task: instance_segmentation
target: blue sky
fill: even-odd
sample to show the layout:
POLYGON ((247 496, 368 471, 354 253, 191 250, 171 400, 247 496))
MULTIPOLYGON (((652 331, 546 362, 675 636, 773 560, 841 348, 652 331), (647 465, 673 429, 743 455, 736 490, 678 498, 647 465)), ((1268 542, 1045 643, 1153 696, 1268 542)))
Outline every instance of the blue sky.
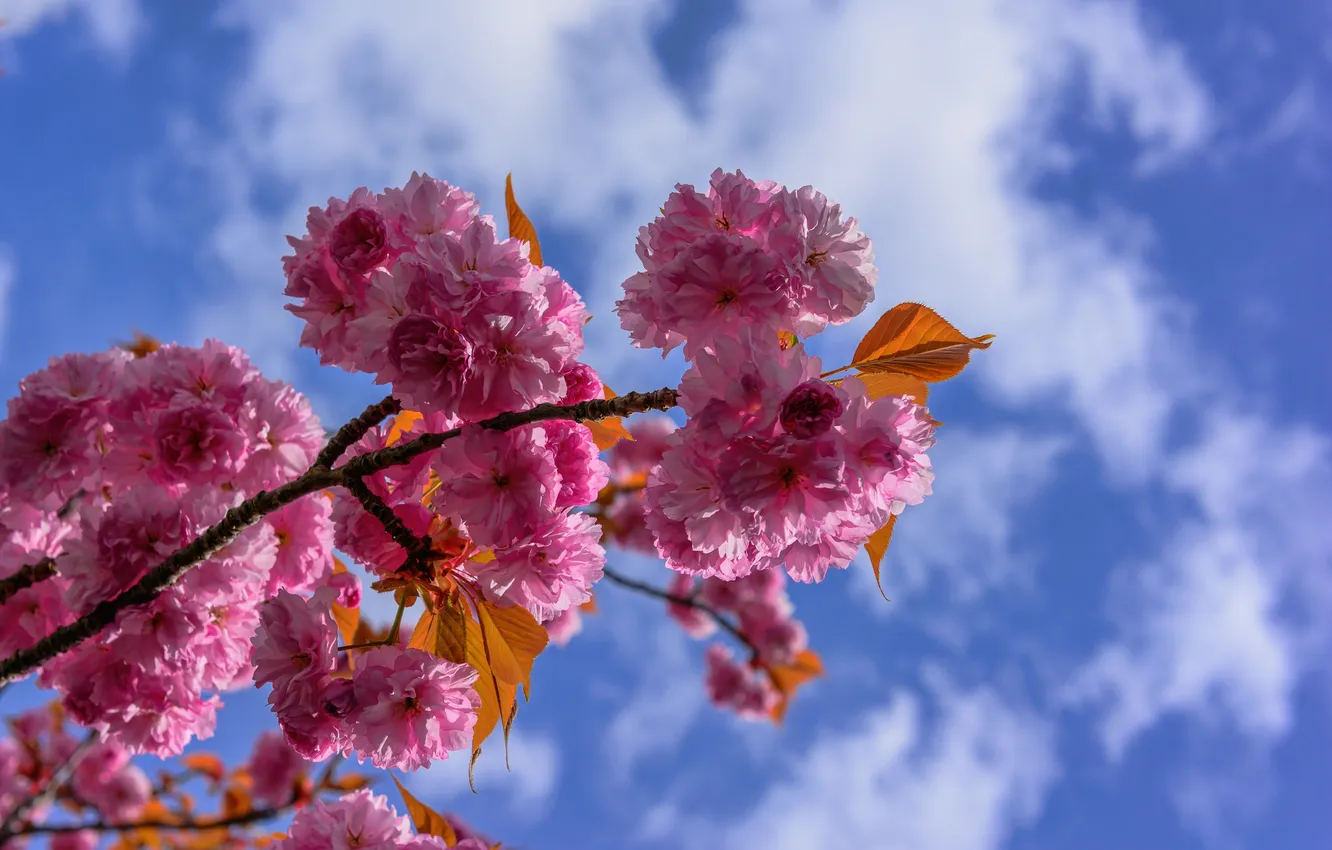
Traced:
MULTIPOLYGON (((861 320, 816 339, 816 351, 839 366, 880 311, 902 300, 929 302, 970 334, 999 334, 966 374, 930 395, 941 430, 935 496, 904 516, 884 570, 885 604, 864 563, 792 596, 830 675, 802 692, 782 730, 742 723, 709 708, 701 691, 701 652, 648 602, 605 587, 599 615, 569 648, 541 657, 532 702, 519 716, 510 772, 489 752, 472 796, 458 761, 413 778, 413 788, 517 846, 796 848, 1307 848, 1326 844, 1332 619, 1332 405, 1324 321, 1332 308, 1332 8, 1325 3, 802 0, 565 0, 525 3, 152 3, 129 0, 0 0, 0 140, 8 201, 0 210, 0 379, 9 388, 55 353, 102 348, 136 329, 192 343, 212 335, 246 347, 266 372, 293 381, 333 425, 379 396, 368 379, 319 369, 281 305, 283 235, 300 231, 305 208, 364 184, 379 190, 421 169, 477 192, 486 211, 502 215, 502 180, 508 171, 553 263, 592 306, 588 358, 617 389, 650 389, 678 379, 681 361, 631 350, 611 311, 620 281, 634 270, 633 238, 677 181, 702 183, 715 166, 826 191, 876 241, 879 298, 861 320)), ((270 722, 258 692, 230 694, 213 746, 241 759, 257 724, 270 722)), ((652 562, 612 555, 621 568, 665 579, 652 562)), ((40 697, 7 693, 5 710, 40 697)))

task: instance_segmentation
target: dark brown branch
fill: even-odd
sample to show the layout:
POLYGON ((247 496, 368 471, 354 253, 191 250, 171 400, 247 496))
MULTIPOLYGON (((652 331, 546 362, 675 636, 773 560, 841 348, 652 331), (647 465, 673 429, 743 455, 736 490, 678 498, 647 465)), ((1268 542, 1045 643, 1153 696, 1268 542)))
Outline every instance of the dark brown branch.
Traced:
POLYGON ((56 569, 54 559, 47 557, 33 564, 25 565, 12 574, 0 580, 0 605, 2 605, 18 592, 39 582, 46 580, 56 574, 56 569))
POLYGON ((374 518, 378 520, 393 540, 406 551, 410 563, 425 557, 430 548, 429 541, 418 536, 408 528, 387 503, 370 489, 360 477, 344 476, 343 485, 374 518))
POLYGON ((204 831, 251 824, 281 816, 293 806, 289 805, 281 808, 256 809, 246 813, 223 818, 198 820, 189 818, 175 820, 153 819, 114 824, 110 824, 98 821, 86 824, 37 825, 15 832, 15 836, 25 835, 70 833, 88 830, 99 832, 121 832, 142 829, 157 829, 170 832, 189 831, 204 831))
POLYGON ((368 406, 360 415, 343 426, 329 441, 316 458, 315 467, 331 468, 346 450, 372 428, 380 424, 384 419, 401 411, 401 406, 397 399, 389 396, 380 401, 368 406))
POLYGON ((714 622, 747 647, 753 657, 759 657, 759 649, 738 626, 720 612, 693 596, 682 596, 618 573, 609 568, 604 568, 603 573, 605 578, 618 585, 671 603, 697 610, 711 618, 714 622))
MULTIPOLYGON (((401 464, 461 434, 461 428, 437 434, 427 434, 403 444, 360 455, 333 470, 316 465, 300 477, 273 490, 262 492, 229 510, 222 520, 148 572, 139 582, 115 598, 99 603, 90 613, 44 637, 29 649, 19 651, 0 662, 0 685, 27 675, 49 660, 93 636, 112 623, 122 609, 151 603, 162 590, 174 584, 189 568, 205 560, 235 539, 244 529, 286 505, 312 493, 401 464)), ((630 393, 611 399, 600 399, 569 405, 544 404, 525 411, 501 414, 477 425, 492 430, 508 430, 530 423, 555 419, 586 421, 627 415, 648 410, 665 410, 677 405, 677 392, 665 387, 648 393, 630 393)), ((343 428, 353 431, 359 420, 355 420, 343 428)))
POLYGON ((87 751, 98 739, 97 733, 91 732, 77 746, 67 759, 54 769, 46 784, 41 790, 17 804, 0 825, 0 847, 4 846, 9 839, 24 832, 20 826, 32 812, 49 805, 54 799, 60 788, 66 785, 76 767, 87 751))

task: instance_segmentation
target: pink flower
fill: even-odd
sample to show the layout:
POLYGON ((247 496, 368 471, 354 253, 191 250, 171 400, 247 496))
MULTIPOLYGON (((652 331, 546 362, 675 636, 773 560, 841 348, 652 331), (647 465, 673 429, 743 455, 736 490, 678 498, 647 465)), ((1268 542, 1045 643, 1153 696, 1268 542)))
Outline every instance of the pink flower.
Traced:
POLYGON ((887 396, 871 401, 864 396, 861 381, 849 377, 843 385, 851 395, 851 401, 844 419, 847 445, 848 478, 869 506, 881 512, 881 523, 887 519, 887 512, 899 513, 903 506, 919 504, 932 490, 933 471, 926 452, 934 443, 934 427, 925 408, 902 396, 887 396))
POLYGON ((242 478, 245 488, 251 492, 271 488, 296 478, 310 467, 326 439, 323 429, 306 398, 285 382, 256 379, 248 385, 249 403, 253 405, 255 430, 242 478))
POLYGON ((580 606, 570 606, 542 623, 548 634, 550 641, 561 647, 567 646, 571 639, 581 632, 583 626, 580 606))
POLYGON ((283 806, 293 799, 297 791, 297 781, 308 766, 307 762, 289 745, 281 734, 270 730, 262 732, 256 740, 249 763, 249 771, 252 781, 252 794, 257 801, 269 807, 283 806))
POLYGON ((255 666, 254 680, 257 687, 271 682, 275 689, 270 700, 278 707, 295 702, 311 710, 317 704, 325 677, 335 669, 337 657, 337 630, 329 607, 337 592, 330 589, 320 589, 310 601, 282 590, 261 609, 259 629, 254 636, 252 661, 255 666))
POLYGON ((297 812, 291 823, 287 837, 271 846, 280 850, 385 850, 397 850, 414 839, 408 817, 398 815, 384 796, 363 789, 345 795, 332 803, 317 799, 309 806, 297 812))
POLYGON ((481 300, 467 315, 465 332, 474 342, 474 373, 457 410, 458 415, 471 421, 477 421, 509 411, 523 410, 541 403, 558 401, 565 393, 566 387, 560 373, 577 354, 574 337, 564 323, 550 321, 538 309, 541 305, 527 292, 515 290, 497 293, 481 300))
POLYGON ((670 444, 670 438, 677 428, 674 422, 666 416, 658 414, 635 416, 626 427, 633 440, 620 440, 609 450, 607 459, 613 479, 620 480, 647 473, 658 463, 670 444))
POLYGON ((604 398, 604 387, 595 370, 587 364, 575 362, 567 366, 560 375, 566 383, 566 391, 559 404, 572 404, 597 399, 604 398))
POLYGON ((133 819, 141 813, 153 793, 151 782, 141 769, 129 762, 129 752, 116 741, 104 741, 94 745, 77 766, 71 781, 71 788, 79 798, 92 805, 107 822, 121 822, 133 819))
POLYGON ((583 424, 567 420, 551 420, 538 425, 546 433, 546 444, 553 453, 555 466, 559 477, 559 489, 555 502, 555 508, 568 508, 584 506, 595 500, 600 491, 609 481, 608 466, 599 458, 599 450, 589 429, 583 424))
POLYGON ((377 378, 378 383, 392 383, 395 395, 410 409, 450 412, 456 411, 472 372, 473 360, 473 340, 455 325, 457 320, 448 316, 417 312, 405 316, 394 325, 387 341, 387 362, 377 378))
MULTIPOLYGON (((699 608, 668 600, 667 607, 667 614, 679 624, 686 634, 695 639, 706 638, 716 631, 717 625, 714 619, 699 608)), ((688 599, 694 598, 697 592, 696 581, 694 577, 682 574, 676 574, 668 587, 668 592, 677 597, 688 599)), ((706 582, 716 581, 709 578, 706 582)))
POLYGON ((50 850, 95 850, 100 842, 99 834, 92 830, 79 830, 72 832, 58 833, 52 836, 49 845, 50 850))
POLYGON ((807 635, 803 625, 792 617, 792 609, 788 600, 782 599, 777 604, 754 602, 746 604, 739 609, 739 621, 741 630, 758 649, 760 659, 767 664, 790 664, 799 652, 807 648, 807 635))
POLYGON ((495 550, 495 560, 474 568, 484 593, 490 599, 522 606, 541 622, 570 607, 587 602, 592 585, 602 577, 605 558, 604 549, 599 545, 600 528, 590 515, 578 513, 563 515, 506 546, 495 550))
POLYGON ((328 238, 328 248, 331 258, 344 272, 354 275, 362 275, 384 262, 389 256, 389 232, 384 218, 372 206, 361 206, 350 212, 333 227, 328 238))
POLYGON ((709 697, 716 706, 732 709, 742 719, 765 719, 779 700, 779 695, 765 675, 737 664, 729 651, 723 645, 715 643, 709 646, 705 654, 706 672, 705 683, 709 697))
POLYGON ((503 545, 525 534, 533 527, 554 518, 561 489, 556 459, 545 430, 536 426, 497 432, 470 425, 458 438, 443 443, 432 465, 442 483, 431 499, 438 512, 453 519, 481 546, 503 545))
POLYGON ((779 252, 789 256, 790 291, 799 308, 800 316, 795 331, 806 336, 816 333, 828 324, 841 324, 860 314, 873 298, 877 277, 870 240, 857 229, 857 221, 853 217, 842 221, 840 207, 809 185, 784 195, 788 210, 786 219, 791 226, 777 228, 780 235, 773 238, 779 252), (791 239, 783 244, 782 239, 789 231, 791 239))
POLYGON ((157 418, 153 437, 154 455, 150 473, 159 483, 218 483, 233 479, 245 459, 249 445, 245 434, 237 429, 237 423, 216 406, 204 403, 187 403, 163 412, 157 418))
POLYGON ((845 404, 837 389, 819 379, 812 379, 801 384, 791 391, 782 402, 779 415, 780 421, 785 432, 796 438, 803 439, 820 436, 828 431, 844 410, 845 404))
POLYGON ((277 546, 275 562, 270 572, 265 597, 272 597, 282 588, 296 594, 304 592, 320 583, 331 567, 333 542, 332 506, 328 500, 319 495, 311 495, 291 503, 265 518, 276 536, 277 546))
POLYGON ((443 660, 423 651, 383 645, 359 656, 353 680, 356 708, 348 718, 354 747, 362 757, 368 757, 377 767, 413 770, 428 766, 432 760, 447 758, 449 751, 466 748, 481 700, 472 687, 477 675, 471 667, 443 660))
POLYGON ((424 174, 413 173, 409 181, 402 189, 392 188, 386 189, 379 199, 380 209, 395 223, 395 231, 401 234, 401 246, 406 249, 414 247, 418 241, 440 232, 460 233, 478 213, 478 205, 472 194, 424 174))

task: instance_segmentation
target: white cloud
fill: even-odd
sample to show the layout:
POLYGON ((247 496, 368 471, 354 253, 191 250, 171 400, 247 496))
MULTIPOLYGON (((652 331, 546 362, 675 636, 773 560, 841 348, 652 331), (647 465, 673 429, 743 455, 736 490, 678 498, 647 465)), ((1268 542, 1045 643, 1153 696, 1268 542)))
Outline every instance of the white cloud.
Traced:
MULTIPOLYGON (((507 769, 503 739, 497 732, 494 738, 486 743, 475 768, 474 776, 478 794, 501 794, 507 797, 510 811, 526 818, 538 818, 549 808, 560 773, 560 748, 548 735, 522 730, 521 717, 509 738, 507 769)), ((438 801, 442 803, 471 792, 468 779, 468 752, 462 752, 408 776, 407 783, 412 791, 428 804, 438 801)))
POLYGON ((1122 590, 1114 616, 1118 635, 1105 643, 1072 682, 1066 697, 1075 702, 1096 702, 1105 708, 1100 734, 1108 756, 1117 760, 1138 734, 1169 713, 1186 711, 1270 742, 1281 737, 1292 723, 1291 695, 1300 673, 1326 655, 1332 611, 1332 539, 1325 533, 1325 518, 1332 507, 1332 472, 1327 440, 1302 428, 1275 424, 1261 416, 1222 408, 1209 412, 1201 440, 1172 460, 1165 474, 1171 487, 1190 500, 1197 518, 1179 525, 1158 558, 1121 573, 1122 590))
POLYGON ((123 57, 131 50, 142 29, 143 21, 137 0, 0 0, 0 19, 5 24, 0 29, 0 42, 23 36, 44 24, 63 20, 73 14, 82 18, 97 46, 111 55, 123 57))
POLYGON ((871 847, 881 850, 979 850, 1001 846, 1013 829, 1038 817, 1047 790, 1057 776, 1052 726, 1026 710, 1009 704, 990 690, 960 691, 936 673, 928 676, 938 708, 937 721, 927 725, 921 699, 911 692, 899 692, 886 707, 866 714, 850 730, 822 735, 764 794, 758 804, 711 846, 776 850, 817 847, 871 847))

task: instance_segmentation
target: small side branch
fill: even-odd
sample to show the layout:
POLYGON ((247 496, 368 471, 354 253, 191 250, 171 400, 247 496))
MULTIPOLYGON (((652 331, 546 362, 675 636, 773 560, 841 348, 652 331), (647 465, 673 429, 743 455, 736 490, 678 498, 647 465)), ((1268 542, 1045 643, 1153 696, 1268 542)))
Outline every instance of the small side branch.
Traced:
POLYGON ((17 804, 0 825, 0 847, 4 847, 8 840, 31 829, 25 830, 20 827, 32 813, 50 804, 54 799, 60 788, 66 785, 78 764, 88 750, 98 739, 97 733, 91 732, 79 744, 66 760, 55 768, 45 786, 36 793, 17 804))
POLYGON ((720 612, 692 596, 682 596, 629 577, 608 568, 603 568, 604 577, 619 586, 662 600, 699 611, 709 617, 719 626, 748 648, 754 658, 759 656, 759 648, 740 630, 738 626, 720 612))
POLYGON ((401 411, 401 405, 395 397, 389 396, 380 401, 368 406, 359 416, 345 424, 329 441, 317 457, 315 463, 316 467, 331 468, 349 447, 385 419, 401 411))
POLYGON ((56 574, 55 561, 49 557, 32 564, 23 566, 13 574, 0 580, 0 605, 2 605, 18 592, 26 588, 52 577, 56 574))

